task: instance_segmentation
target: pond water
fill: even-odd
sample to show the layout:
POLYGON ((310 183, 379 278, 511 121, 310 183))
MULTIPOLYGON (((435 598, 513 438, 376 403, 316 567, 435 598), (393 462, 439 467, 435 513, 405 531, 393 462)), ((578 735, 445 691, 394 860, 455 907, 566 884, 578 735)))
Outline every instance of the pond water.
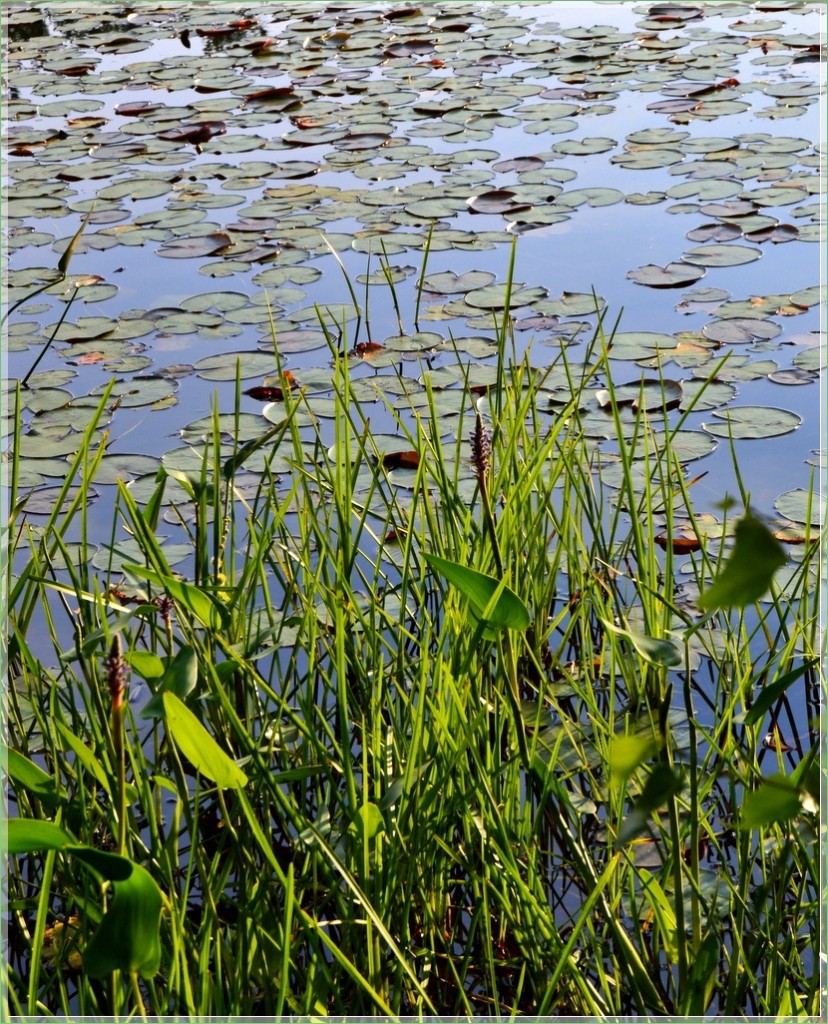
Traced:
MULTIPOLYGON (((620 384, 660 370, 669 380, 698 381, 729 352, 718 403, 690 415, 687 426, 705 434, 700 510, 711 509, 735 486, 726 425, 737 424, 738 461, 756 508, 773 516, 779 495, 803 486, 824 465, 820 433, 822 160, 819 44, 825 8, 808 3, 635 4, 611 3, 283 4, 140 5, 109 11, 60 3, 6 6, 6 194, 7 298, 13 303, 47 286, 12 311, 4 336, 5 432, 12 432, 8 395, 42 355, 24 390, 21 489, 32 489, 35 517, 60 477, 88 407, 112 376, 120 403, 108 419, 110 472, 98 488, 101 523, 115 476, 150 482, 157 458, 200 445, 198 424, 216 401, 221 412, 233 411, 237 360, 246 390, 276 372, 270 324, 273 315, 281 364, 307 386, 323 422, 330 407, 330 354, 315 306, 345 350, 369 341, 386 348, 355 353, 353 377, 410 378, 457 361, 451 338, 465 361, 490 364, 511 245, 516 238, 514 316, 517 346, 532 344, 535 365, 551 364, 564 345, 574 360, 596 327, 594 294, 624 338, 613 364, 620 384), (87 216, 65 279, 58 281, 58 260, 87 216), (415 325, 416 294, 430 231, 424 291, 415 325), (380 263, 395 279, 393 295, 380 263)), ((371 421, 388 433, 394 426, 374 401, 371 421)), ((259 417, 264 403, 244 395, 242 411, 259 417)))

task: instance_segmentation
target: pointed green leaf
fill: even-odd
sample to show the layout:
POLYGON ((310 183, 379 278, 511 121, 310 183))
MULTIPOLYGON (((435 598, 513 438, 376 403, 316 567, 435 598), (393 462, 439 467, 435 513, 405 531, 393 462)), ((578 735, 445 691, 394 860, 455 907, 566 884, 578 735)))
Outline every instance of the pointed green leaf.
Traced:
POLYGON ((198 675, 198 662, 195 650, 190 645, 180 649, 167 667, 161 680, 159 688, 140 713, 140 718, 164 718, 163 694, 170 691, 183 700, 196 686, 198 675))
POLYGON ((662 887, 655 876, 647 870, 642 868, 639 872, 643 893, 653 912, 657 930, 661 939, 664 951, 671 962, 676 963, 679 958, 679 947, 675 912, 662 887))
POLYGON ((6 763, 8 773, 13 782, 30 792, 47 806, 52 807, 65 797, 65 793, 52 777, 18 751, 13 749, 5 750, 7 759, 6 763))
POLYGON ((640 656, 652 664, 668 668, 680 666, 683 662, 683 657, 677 646, 672 640, 653 637, 645 634, 641 634, 617 626, 601 618, 602 625, 608 630, 629 640, 640 656))
POLYGON ((248 780, 245 774, 231 758, 221 749, 196 716, 174 693, 166 691, 162 698, 166 725, 177 747, 198 771, 216 783, 219 788, 240 788, 246 785, 248 780))
POLYGON ((786 558, 781 546, 766 526, 748 510, 735 527, 735 542, 734 547, 724 567, 712 584, 698 599, 698 606, 704 610, 715 610, 727 607, 742 608, 762 597, 769 588, 775 571, 786 563, 786 558))
POLYGON ((145 567, 132 564, 125 564, 121 567, 126 572, 157 584, 165 589, 170 596, 190 612, 205 626, 216 630, 222 626, 224 617, 222 610, 209 594, 192 584, 159 573, 145 567))
POLYGON ((610 741, 608 758, 611 778, 615 783, 622 783, 643 763, 658 749, 658 742, 654 736, 640 735, 616 735, 610 741))
POLYGON ((530 622, 529 612, 523 601, 509 588, 502 581, 473 569, 428 553, 424 553, 425 560, 432 569, 442 575, 468 599, 475 613, 493 627, 525 630, 530 622))
POLYGON ((770 777, 755 790, 747 794, 742 805, 739 827, 743 829, 751 829, 786 821, 800 812, 802 804, 799 789, 793 781, 782 775, 775 775, 770 777))
POLYGON ((648 778, 640 795, 623 821, 615 844, 620 847, 629 842, 646 829, 648 819, 651 813, 659 808, 682 789, 682 778, 666 765, 658 764, 653 769, 648 778))
POLYGON ((78 759, 103 788, 106 792, 110 792, 110 781, 99 760, 95 753, 90 749, 60 721, 55 721, 55 727, 69 748, 74 752, 78 759))
POLYGON ((720 939, 714 932, 709 932, 702 941, 692 960, 687 985, 682 994, 678 1010, 681 1015, 692 1018, 705 1016, 710 1006, 711 999, 715 990, 717 977, 717 967, 720 950, 720 939))
POLYGON ((131 974, 138 971, 143 977, 152 977, 160 967, 161 954, 159 930, 162 899, 160 889, 146 870, 125 857, 79 844, 61 827, 51 822, 14 819, 8 822, 8 852, 15 854, 30 853, 48 850, 64 850, 108 880, 115 882, 114 895, 97 931, 84 952, 84 967, 91 977, 102 977, 117 969, 131 974))
POLYGON ((352 823, 349 830, 355 832, 365 842, 384 830, 384 822, 381 810, 376 804, 369 802, 360 806, 356 817, 352 823))
POLYGON ((791 685, 817 663, 817 659, 811 659, 804 664, 782 676, 772 684, 764 687, 756 700, 744 718, 744 725, 752 725, 761 720, 765 713, 791 685))
POLYGON ((7 821, 7 853, 12 854, 23 854, 37 852, 45 850, 56 850, 63 849, 75 843, 74 838, 67 833, 63 828, 53 822, 15 818, 7 821))

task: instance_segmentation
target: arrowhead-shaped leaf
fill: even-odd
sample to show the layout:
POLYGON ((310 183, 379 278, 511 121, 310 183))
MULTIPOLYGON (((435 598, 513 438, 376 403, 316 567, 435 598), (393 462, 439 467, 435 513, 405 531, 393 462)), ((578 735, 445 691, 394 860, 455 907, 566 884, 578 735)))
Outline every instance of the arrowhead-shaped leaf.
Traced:
POLYGON ((491 627, 525 630, 530 624, 530 614, 523 601, 509 588, 502 581, 473 569, 425 552, 424 557, 429 566, 444 577, 468 599, 474 612, 491 627))

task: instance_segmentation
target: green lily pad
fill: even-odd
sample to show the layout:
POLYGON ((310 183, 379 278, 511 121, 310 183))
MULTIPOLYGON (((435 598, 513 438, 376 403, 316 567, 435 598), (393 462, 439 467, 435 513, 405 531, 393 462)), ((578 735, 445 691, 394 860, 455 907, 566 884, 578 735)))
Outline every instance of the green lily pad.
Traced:
POLYGON ((596 393, 596 398, 600 407, 605 408, 612 405, 613 399, 618 406, 629 404, 634 411, 641 409, 657 412, 678 407, 682 399, 682 383, 667 379, 643 379, 616 386, 612 389, 599 389, 596 393))
POLYGON ((555 200, 556 204, 567 207, 577 207, 585 204, 592 207, 601 207, 615 204, 624 200, 624 193, 617 189, 604 187, 585 187, 562 192, 555 200))
POLYGON ((155 472, 160 464, 160 460, 152 456, 136 454, 105 454, 102 459, 94 479, 96 484, 114 484, 118 480, 128 481, 143 475, 155 472))
POLYGON ((818 380, 818 374, 814 371, 794 367, 790 369, 776 371, 768 375, 768 379, 775 383, 790 386, 797 386, 809 384, 818 380))
POLYGON ((209 355, 194 363, 195 372, 198 376, 208 380, 223 381, 235 380, 238 372, 242 380, 275 372, 276 362, 273 353, 243 351, 209 355))
POLYGON ((614 139, 603 137, 589 137, 578 140, 568 140, 556 143, 553 148, 556 154, 567 156, 588 156, 603 153, 613 149, 618 144, 614 139))
POLYGON ((506 284, 492 284, 466 293, 465 298, 466 303, 473 308, 486 309, 504 309, 507 303, 513 309, 532 304, 545 297, 548 293, 546 289, 541 287, 526 287, 516 284, 510 286, 506 284))
POLYGON ((651 358, 660 352, 671 350, 677 348, 678 342, 675 336, 656 332, 617 332, 612 339, 608 353, 611 359, 626 360, 638 360, 651 358))
POLYGON ((761 250, 750 247, 730 244, 714 244, 700 246, 687 250, 681 258, 686 262, 706 267, 724 267, 742 265, 759 259, 762 255, 761 250))
POLYGON ((693 283, 701 278, 705 273, 704 269, 684 263, 669 263, 664 267, 650 264, 628 272, 627 277, 639 284, 657 288, 667 288, 682 287, 693 283))
POLYGON ((449 198, 443 199, 421 199, 413 201, 405 206, 405 212, 418 218, 431 219, 438 219, 446 217, 453 217, 466 208, 466 203, 461 200, 449 198))
POLYGON ((578 317, 600 313, 605 306, 606 302, 603 298, 592 293, 564 292, 559 298, 552 300, 545 300, 534 304, 533 309, 537 315, 545 317, 578 317))
POLYGON ((718 369, 715 369, 715 360, 693 368, 693 376, 699 378, 706 378, 715 374, 717 380, 736 383, 745 382, 759 379, 777 371, 779 367, 777 363, 772 360, 762 360, 748 361, 748 356, 735 356, 731 355, 726 364, 718 369))
POLYGON ((795 430, 800 426, 802 419, 798 414, 765 406, 743 406, 712 413, 720 422, 709 421, 702 424, 703 429, 714 436, 727 438, 731 436, 740 439, 760 439, 780 436, 795 430))
MULTIPOLYGON (((681 429, 667 433, 663 431, 658 431, 653 433, 648 443, 660 451, 664 451, 669 443, 669 450, 682 462, 687 462, 702 458, 712 453, 718 444, 707 434, 702 431, 681 429)), ((638 457, 648 457, 646 451, 642 450, 638 453, 638 457)))
POLYGON ((735 318, 716 320, 704 325, 702 332, 704 337, 722 344, 734 344, 747 343, 759 340, 770 340, 778 336, 782 331, 781 325, 770 321, 751 318, 735 318))
MULTIPOLYGON (((136 540, 131 538, 115 541, 115 544, 101 543, 92 561, 94 567, 103 571, 110 570, 118 575, 122 573, 124 564, 141 564, 145 556, 136 540)), ((192 555, 191 548, 186 544, 167 543, 168 537, 155 538, 160 545, 165 558, 170 566, 178 564, 192 555)))
POLYGON ((820 348, 809 348, 797 353, 794 357, 793 362, 796 368, 811 373, 818 373, 823 367, 823 353, 820 348))
POLYGON ((700 242, 724 242, 731 241, 742 236, 743 228, 739 225, 726 222, 713 223, 701 225, 701 226, 686 233, 688 240, 700 242))
POLYGON ((521 198, 511 189, 495 189, 479 193, 467 199, 467 206, 471 212, 479 214, 512 214, 517 211, 526 209, 532 205, 521 198))
POLYGON ((826 502, 825 497, 817 493, 813 494, 802 488, 796 488, 780 495, 774 502, 774 506, 779 513, 787 519, 800 524, 807 524, 814 527, 820 527, 824 525, 826 520, 826 502))
MULTIPOLYGON (((178 388, 178 382, 174 379, 157 375, 149 376, 134 376, 128 380, 116 381, 112 389, 111 396, 112 401, 117 400, 119 406, 129 408, 148 406, 158 403, 166 403, 173 399, 178 388)), ((103 392, 105 386, 101 386, 90 391, 91 396, 97 396, 103 392)))
POLYGON ((731 401, 737 395, 737 390, 734 385, 720 380, 707 382, 696 379, 682 381, 683 398, 680 407, 683 411, 692 408, 693 411, 705 411, 722 407, 731 401))
POLYGON ((485 287, 495 281, 496 275, 486 271, 470 271, 460 274, 450 271, 440 273, 430 274, 425 277, 423 283, 424 290, 437 294, 465 293, 485 287))

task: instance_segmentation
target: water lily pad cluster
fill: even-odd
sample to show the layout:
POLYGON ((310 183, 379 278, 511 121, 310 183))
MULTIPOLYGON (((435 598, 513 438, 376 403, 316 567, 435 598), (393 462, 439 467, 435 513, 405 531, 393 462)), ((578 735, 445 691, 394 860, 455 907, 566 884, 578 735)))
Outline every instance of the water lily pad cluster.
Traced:
MULTIPOLYGON (((639 328, 630 310, 610 349, 624 380, 614 400, 601 393, 581 415, 596 438, 607 437, 607 409, 620 404, 625 415, 693 406, 699 415, 685 449, 689 460, 712 449, 716 438, 766 436, 792 429, 797 412, 770 417, 739 388, 761 379, 783 386, 813 383, 819 371, 818 348, 804 344, 783 360, 786 319, 812 311, 821 298, 817 287, 735 299, 719 285, 768 253, 819 241, 820 146, 786 127, 818 104, 819 86, 810 66, 816 37, 801 28, 811 7, 787 2, 781 15, 744 4, 640 4, 624 29, 599 22, 575 25, 552 5, 287 3, 280 5, 147 4, 121 11, 86 5, 7 5, 5 68, 12 93, 5 107, 10 302, 43 288, 8 324, 8 344, 20 377, 49 340, 49 356, 22 394, 27 426, 21 484, 36 487, 59 475, 106 380, 115 375, 110 417, 130 408, 155 415, 183 400, 207 413, 206 389, 244 381, 249 408, 265 430, 279 403, 263 414, 255 389, 280 388, 277 363, 295 370, 309 419, 331 416, 331 347, 351 356, 355 391, 362 400, 423 407, 427 380, 461 362, 466 374, 432 392, 440 409, 453 416, 469 403, 468 387, 489 388, 495 333, 508 305, 516 335, 572 357, 606 311, 600 262, 575 274, 566 264, 568 223, 656 206, 687 221, 686 244, 663 261, 627 267, 629 281, 652 291, 686 289, 674 310, 700 319, 693 330, 639 328), (556 239, 555 270, 505 284, 506 247, 515 236, 556 239), (85 215, 90 215, 67 277, 54 268, 85 215), (631 102, 641 109, 640 127, 616 134, 614 114, 631 102), (359 299, 345 287, 337 262, 360 260, 359 299), (658 366, 667 374, 666 396, 646 381, 658 366), (406 312, 393 315, 387 295, 397 289, 406 312)), ((102 481, 150 473, 147 462, 113 455, 102 481)), ((565 382, 552 376, 550 408, 565 400, 565 382)))

